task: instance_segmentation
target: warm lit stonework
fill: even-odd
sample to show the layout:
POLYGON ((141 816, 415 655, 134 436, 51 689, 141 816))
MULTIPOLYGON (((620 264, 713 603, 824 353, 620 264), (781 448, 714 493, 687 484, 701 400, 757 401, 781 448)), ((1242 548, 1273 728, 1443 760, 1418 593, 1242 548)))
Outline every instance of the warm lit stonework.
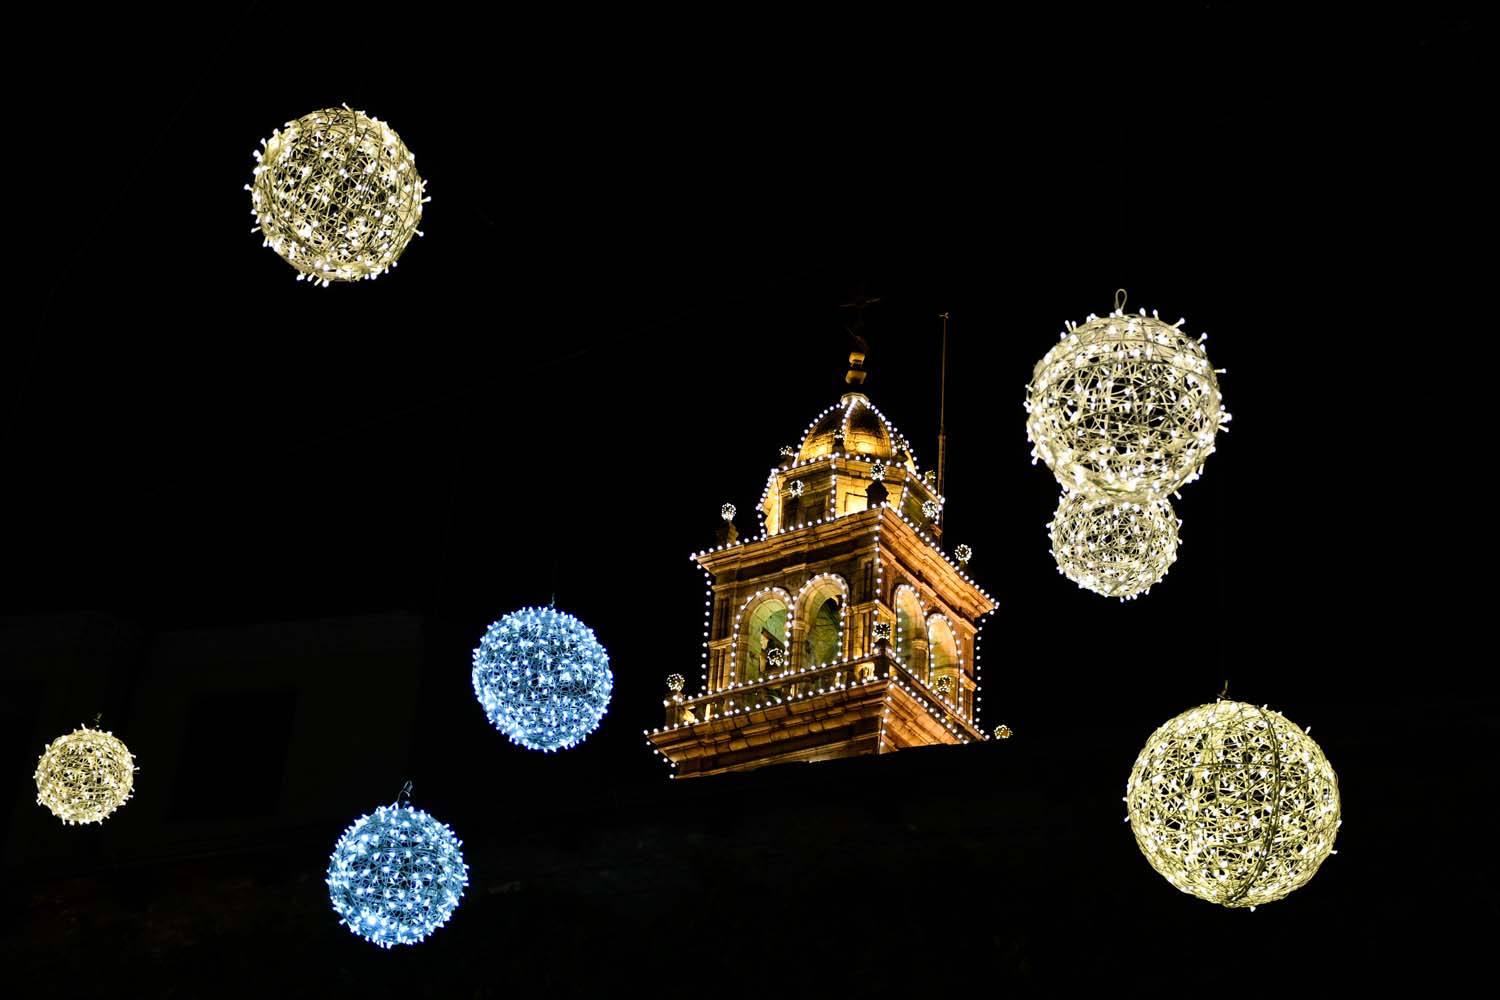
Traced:
POLYGON ((652 746, 672 762, 679 777, 752 769, 768 764, 884 753, 912 746, 983 741, 974 716, 978 693, 975 644, 980 619, 996 605, 936 543, 939 526, 923 515, 924 504, 943 504, 930 477, 920 474, 910 446, 860 392, 849 392, 811 424, 797 449, 782 449, 782 464, 772 469, 760 507, 764 531, 742 538, 728 525, 722 544, 695 557, 709 579, 704 668, 698 693, 668 692, 665 727, 647 733, 652 746))

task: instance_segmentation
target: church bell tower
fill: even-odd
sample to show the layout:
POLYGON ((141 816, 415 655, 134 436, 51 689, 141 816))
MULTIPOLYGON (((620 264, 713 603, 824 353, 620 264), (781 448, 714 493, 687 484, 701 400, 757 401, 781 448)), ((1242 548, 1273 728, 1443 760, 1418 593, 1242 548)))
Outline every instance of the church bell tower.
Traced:
MULTIPOLYGON (((979 696, 976 639, 981 620, 996 604, 940 546, 943 502, 933 472, 920 471, 912 447, 862 391, 849 391, 810 422, 797 448, 782 448, 781 463, 771 469, 760 503, 761 531, 741 537, 728 504, 719 544, 693 556, 708 579, 705 654, 699 690, 691 694, 681 673, 669 677, 665 725, 646 734, 652 747, 672 763, 675 777, 699 776, 783 763, 886 753, 913 746, 982 741, 975 714, 979 696)), ((847 381, 852 390, 863 389, 863 352, 854 352, 847 381)))

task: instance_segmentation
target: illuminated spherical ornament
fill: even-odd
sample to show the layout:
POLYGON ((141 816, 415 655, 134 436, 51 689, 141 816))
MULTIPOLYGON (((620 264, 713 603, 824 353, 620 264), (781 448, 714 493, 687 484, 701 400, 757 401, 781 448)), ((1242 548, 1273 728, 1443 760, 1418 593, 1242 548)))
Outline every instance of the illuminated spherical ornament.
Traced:
POLYGON ((530 749, 550 751, 573 747, 595 730, 606 711, 614 684, 607 653, 589 628, 573 616, 554 608, 528 607, 507 615, 491 625, 474 651, 472 678, 475 691, 491 722, 517 744, 530 749))
POLYGON ((1010 739, 1013 735, 1013 731, 1008 725, 1000 724, 993 730, 993 735, 998 739, 1010 739))
POLYGON ((936 521, 941 513, 941 507, 936 501, 930 500, 924 500, 921 507, 924 516, 931 521, 936 521))
POLYGON ((425 183, 416 172, 414 157, 388 124, 345 107, 315 111, 287 124, 262 143, 265 149, 254 153, 258 162, 251 185, 252 209, 266 244, 298 270, 299 276, 322 284, 376 277, 393 266, 417 230, 425 198, 425 183))
POLYGON ((666 679, 666 683, 669 690, 673 692, 680 692, 684 689, 686 681, 684 675, 677 673, 671 673, 666 679))
POLYGON ((1222 405, 1217 378, 1200 340, 1191 337, 1154 316, 1131 316, 1116 312, 1071 328, 1035 366, 1026 402, 1028 439, 1033 443, 1033 456, 1045 462, 1066 490, 1140 500, 1166 495, 1198 476, 1206 459, 1213 451, 1216 431, 1231 418, 1222 405))
POLYGON ((791 445, 784 445, 780 447, 779 452, 780 456, 786 458, 795 458, 798 449, 791 445))
POLYGON ((1061 496, 1053 521, 1049 523, 1053 555, 1060 572, 1081 587, 1107 597, 1132 599, 1147 591, 1164 576, 1177 556, 1179 522, 1165 498, 1143 503, 1121 502, 1074 493, 1061 496))
POLYGON ((872 480, 879 481, 883 481, 887 472, 887 467, 882 462, 876 462, 872 464, 870 472, 872 480))
POLYGON ((460 841, 449 827, 419 809, 401 804, 378 807, 372 815, 359 817, 340 837, 331 855, 326 879, 333 907, 350 931, 381 947, 419 943, 449 919, 463 895, 468 879, 460 841))
POLYGON ((727 522, 732 521, 738 511, 733 503, 726 503, 722 505, 720 513, 723 520, 727 522))
POLYGON ((792 496, 801 498, 805 491, 805 484, 803 480, 799 479, 793 481, 789 488, 792 496))
POLYGON ((778 670, 785 666, 786 660, 786 652, 784 648, 780 647, 772 647, 766 650, 765 658, 768 666, 778 670))
POLYGON ((972 559, 973 553, 972 547, 967 544, 958 544, 954 550, 954 555, 961 565, 966 565, 972 559))
POLYGON ((935 684, 935 692, 941 696, 946 696, 951 695, 953 687, 953 677, 950 675, 944 675, 937 678, 935 684))
POLYGON ((1136 760, 1127 785, 1128 817, 1138 845, 1154 869, 1183 892, 1229 907, 1253 906, 1279 899, 1308 882, 1331 852, 1339 824, 1340 806, 1336 775, 1317 744, 1279 713, 1243 703, 1223 700, 1184 712, 1153 733, 1136 760))
POLYGON ((58 738, 45 748, 34 773, 38 804, 45 806, 57 817, 68 824, 101 822, 130 798, 133 788, 134 760, 124 743, 110 733, 90 729, 86 726, 58 738))
POLYGON ((873 638, 877 641, 889 641, 892 634, 892 626, 890 622, 875 622, 872 628, 873 638))

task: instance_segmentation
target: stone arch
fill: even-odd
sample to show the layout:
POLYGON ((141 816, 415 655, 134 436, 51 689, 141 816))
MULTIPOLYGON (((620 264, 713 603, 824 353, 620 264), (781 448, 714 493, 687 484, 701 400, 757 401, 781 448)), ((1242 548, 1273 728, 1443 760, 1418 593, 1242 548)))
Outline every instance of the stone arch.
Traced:
POLYGON ((753 595, 746 601, 736 622, 729 681, 733 683, 753 683, 774 672, 769 663, 773 649, 788 650, 788 627, 792 602, 789 594, 781 588, 769 588, 753 595))
POLYGON ((847 658, 844 646, 844 625, 850 587, 843 577, 831 572, 812 576, 803 586, 797 596, 793 630, 794 641, 794 666, 800 669, 818 664, 840 662, 847 658))
POLYGON ((919 593, 911 585, 903 583, 896 586, 892 601, 896 615, 893 647, 898 662, 910 673, 925 683, 927 676, 928 649, 926 620, 919 593))
POLYGON ((927 629, 929 649, 928 687, 953 705, 962 703, 962 658, 959 638, 946 616, 940 613, 934 613, 927 618, 927 629), (946 694, 941 690, 946 686, 946 694))

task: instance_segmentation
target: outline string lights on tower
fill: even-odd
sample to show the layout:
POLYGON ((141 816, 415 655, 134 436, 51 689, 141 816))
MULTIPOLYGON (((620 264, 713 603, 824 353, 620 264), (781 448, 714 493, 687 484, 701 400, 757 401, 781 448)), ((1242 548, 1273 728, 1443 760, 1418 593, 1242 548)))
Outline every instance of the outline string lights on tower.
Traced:
POLYGON ((1207 334, 1194 339, 1180 331, 1183 319, 1169 325, 1153 314, 1125 315, 1125 290, 1119 289, 1114 310, 1104 318, 1090 314, 1082 325, 1068 324, 1059 342, 1036 364, 1026 395, 1027 437, 1033 444, 1032 457, 1046 463, 1064 490, 1052 528, 1053 553, 1060 571, 1086 589, 1125 600, 1145 592, 1162 576, 1175 557, 1177 523, 1165 496, 1197 478, 1215 446, 1215 436, 1231 419, 1222 402, 1216 376, 1203 347, 1207 334))
POLYGON ((347 828, 334 847, 325 879, 334 909, 351 932, 383 948, 419 943, 450 919, 468 884, 468 869, 461 850, 462 843, 448 826, 405 801, 411 790, 409 781, 394 805, 378 807, 373 814, 360 817, 347 828))
POLYGON ((534 750, 553 751, 573 747, 596 729, 607 709, 613 684, 608 655, 591 630, 578 619, 553 607, 526 607, 505 616, 491 625, 473 653, 472 679, 475 693, 492 724, 518 745, 534 750))
POLYGON ((1127 783, 1128 819, 1140 849, 1153 868, 1181 891, 1227 907, 1252 907, 1281 898, 1306 883, 1330 854, 1341 821, 1337 777, 1320 748, 1304 731, 1277 712, 1241 702, 1222 700, 1184 712, 1156 730, 1139 753, 1127 783))
POLYGON ((420 224, 426 184, 416 171, 414 157, 390 125, 347 107, 322 109, 285 124, 253 153, 257 163, 249 189, 257 227, 266 244, 298 271, 298 278, 326 286, 332 281, 372 279, 394 267, 420 224))

